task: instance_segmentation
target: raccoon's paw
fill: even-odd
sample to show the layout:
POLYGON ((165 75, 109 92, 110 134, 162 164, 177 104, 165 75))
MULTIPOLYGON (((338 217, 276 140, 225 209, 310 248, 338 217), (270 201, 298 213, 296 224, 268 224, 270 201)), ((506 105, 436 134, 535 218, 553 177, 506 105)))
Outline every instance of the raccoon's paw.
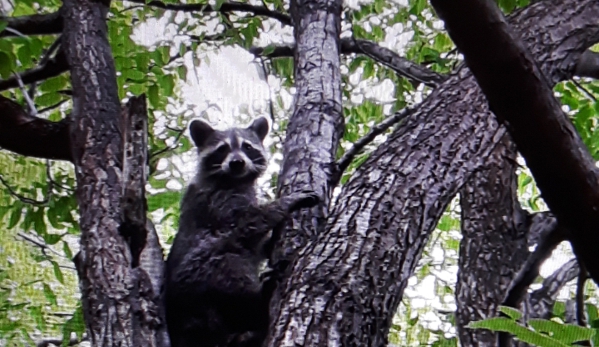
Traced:
POLYGON ((303 208, 310 208, 317 205, 320 201, 320 197, 316 192, 312 191, 304 191, 300 193, 295 193, 288 196, 288 197, 291 202, 288 209, 290 213, 291 212, 303 208))

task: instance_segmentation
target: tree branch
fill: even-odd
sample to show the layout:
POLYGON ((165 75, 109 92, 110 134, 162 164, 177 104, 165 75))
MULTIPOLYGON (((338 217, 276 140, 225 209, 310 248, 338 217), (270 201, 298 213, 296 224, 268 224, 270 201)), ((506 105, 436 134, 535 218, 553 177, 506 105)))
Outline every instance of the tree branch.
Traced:
POLYGON ((536 229, 546 229, 540 231, 540 239, 535 250, 528 258, 522 268, 512 282, 502 305, 517 308, 521 301, 525 298, 528 288, 538 276, 540 268, 543 263, 551 254, 555 247, 566 238, 566 230, 560 227, 552 216, 543 213, 541 220, 535 220, 530 227, 530 232, 537 233, 536 229))
POLYGON ((556 298, 563 286, 578 276, 579 272, 579 267, 576 259, 571 259, 551 275, 543 280, 541 288, 534 291, 530 296, 530 302, 534 308, 534 312, 539 314, 535 316, 548 319, 547 314, 551 312, 551 309, 556 298), (543 305, 542 309, 539 305, 543 305))
POLYGON ((348 54, 348 53, 365 54, 377 62, 393 70, 398 74, 405 77, 412 82, 423 83, 428 86, 435 87, 447 79, 446 77, 400 56, 391 50, 378 45, 372 42, 365 40, 357 40, 352 38, 341 40, 342 52, 348 54))
POLYGON ((259 56, 269 58, 294 57, 293 56, 293 51, 294 47, 290 46, 275 46, 273 50, 267 54, 264 55, 265 47, 251 47, 249 50, 250 53, 257 57, 259 56))
POLYGON ((147 6, 176 11, 189 12, 199 12, 203 13, 218 12, 222 13, 237 12, 244 12, 251 13, 255 15, 264 16, 275 19, 286 25, 291 25, 291 20, 289 16, 280 12, 271 10, 263 6, 257 6, 239 2, 225 2, 217 9, 211 5, 203 4, 167 4, 161 1, 151 1, 147 3, 143 0, 125 0, 134 3, 143 4, 147 6))
POLYGON ((71 156, 69 134, 69 130, 70 116, 58 122, 52 122, 45 119, 34 117, 27 114, 20 105, 0 95, 0 147, 7 150, 23 155, 50 159, 65 160, 72 161, 71 156))
MULTIPOLYGON (((33 205, 46 205, 48 202, 50 197, 51 191, 51 189, 49 189, 49 193, 42 201, 34 200, 36 199, 26 197, 17 193, 8 183, 3 177, 4 176, 0 175, 0 182, 8 191, 10 195, 22 202, 25 203, 33 205)), ((51 188, 53 187, 48 187, 51 188)))
MULTIPOLYGON (((463 54, 466 62, 487 98, 490 108, 501 122, 505 124, 532 173, 542 193, 543 198, 562 226, 569 230, 569 238, 578 259, 584 263, 595 283, 599 283, 599 259, 596 255, 596 246, 599 242, 599 170, 576 130, 556 99, 550 87, 552 83, 539 69, 518 35, 514 34, 495 3, 490 0, 458 0, 450 2, 438 0, 431 0, 432 5, 445 24, 450 36, 463 54)), ((592 7, 595 13, 599 12, 599 7, 592 7)))
POLYGON ((591 77, 589 78, 599 79, 599 53, 588 50, 581 55, 575 69, 574 75, 581 77, 591 77))
MULTIPOLYGON (((63 51, 59 50, 54 58, 48 60, 43 64, 30 70, 25 71, 19 74, 20 78, 24 84, 28 84, 40 81, 57 76, 67 71, 69 67, 65 57, 63 51)), ((5 90, 19 86, 19 80, 16 76, 5 80, 0 80, 0 91, 5 90)))
MULTIPOLYGON (((39 14, 27 16, 11 17, 0 16, 0 20, 8 22, 7 28, 15 30, 24 35, 42 35, 59 34, 62 30, 62 23, 61 10, 50 14, 39 14)), ((0 32, 0 37, 18 36, 14 31, 3 30, 5 31, 0 32)))
MULTIPOLYGON (((357 40, 353 38, 346 38, 341 40, 341 54, 363 54, 394 71, 399 75, 405 77, 414 83, 423 83, 428 86, 435 87, 446 80, 447 76, 432 71, 424 66, 420 65, 400 56, 391 50, 378 45, 375 43, 365 40, 357 40)), ((293 47, 289 46, 277 46, 267 54, 264 54, 265 48, 261 47, 252 47, 248 51, 256 56, 264 56, 270 58, 293 57, 293 47)))
POLYGON ((389 117, 373 127, 367 134, 356 142, 354 144, 339 160, 336 165, 335 175, 333 179, 333 186, 337 185, 343 173, 355 158, 355 156, 363 150, 365 146, 372 142, 376 137, 384 132, 388 129, 413 113, 413 109, 409 108, 405 108, 389 117))

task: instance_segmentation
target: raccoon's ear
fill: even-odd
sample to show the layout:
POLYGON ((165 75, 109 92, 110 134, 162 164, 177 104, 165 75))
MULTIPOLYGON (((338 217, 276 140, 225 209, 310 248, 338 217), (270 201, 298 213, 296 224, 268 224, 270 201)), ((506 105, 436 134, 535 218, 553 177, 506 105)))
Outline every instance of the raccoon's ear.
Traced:
POLYGON ((194 142, 199 149, 204 145, 206 141, 215 131, 209 124, 203 121, 199 120, 193 120, 189 127, 191 136, 194 142))
POLYGON ((256 119, 255 119, 252 124, 248 127, 248 129, 256 133, 260 140, 263 141, 269 131, 269 125, 268 120, 264 117, 260 117, 256 119))

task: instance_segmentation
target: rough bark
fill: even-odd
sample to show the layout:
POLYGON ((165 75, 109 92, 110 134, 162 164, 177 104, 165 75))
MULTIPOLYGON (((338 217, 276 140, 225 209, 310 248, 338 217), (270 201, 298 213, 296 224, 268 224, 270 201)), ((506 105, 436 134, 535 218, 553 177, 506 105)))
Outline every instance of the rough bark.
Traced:
MULTIPOLYGON (((278 345, 309 345, 378 346, 386 344, 388 331, 392 317, 429 236, 448 203, 475 170, 481 168, 487 156, 505 133, 490 113, 485 99, 468 70, 463 66, 423 102, 411 117, 388 138, 357 171, 344 187, 323 233, 303 250, 292 265, 291 277, 283 290, 287 294, 283 299, 277 327, 278 345)), ((574 7, 570 1, 542 1, 514 15, 510 20, 519 31, 552 83, 572 76, 571 64, 588 46, 590 37, 599 26, 595 18, 596 2, 591 0, 578 1, 574 7)))
MULTIPOLYGON (((484 329, 473 330, 465 327, 468 323, 496 316, 498 305, 506 305, 524 310, 526 317, 543 317, 547 311, 546 307, 554 304, 555 296, 546 297, 543 305, 534 304, 527 291, 530 285, 539 275, 539 267, 557 245, 564 240, 565 231, 557 225, 555 218, 550 213, 539 213, 530 215, 521 209, 517 198, 516 155, 515 146, 507 135, 487 159, 485 166, 473 174, 471 179, 462 189, 460 193, 463 237, 460 246, 458 281, 456 287, 456 300, 457 304, 456 321, 459 339, 462 346, 497 346, 498 334, 484 329), (537 244, 534 252, 530 253, 528 247, 537 244)), ((510 346, 514 344, 508 334, 502 334, 499 346, 510 346)), ((565 282, 558 280, 558 287, 562 288, 565 282)))
POLYGON ((29 115, 20 105, 0 95, 0 147, 22 155, 29 156, 52 159, 67 160, 71 160, 70 142, 69 135, 70 118, 66 118, 57 123, 29 115))
MULTIPOLYGON (((535 63, 534 58, 505 21, 498 7, 490 0, 462 0, 450 3, 445 1, 433 0, 433 5, 444 22, 450 35, 460 50, 486 96, 490 106, 496 116, 505 123, 534 177, 544 200, 560 223, 569 230, 569 239, 577 256, 584 264, 595 283, 599 284, 599 259, 596 255, 596 246, 599 242, 599 170, 572 123, 554 96, 547 78, 535 63)), ((583 51, 599 39, 599 27, 590 23, 582 28, 588 36, 583 40, 570 43, 570 52, 576 51, 565 64, 570 64, 569 70, 573 71, 583 51)), ((599 3, 594 2, 584 11, 588 16, 599 17, 599 3)), ((546 30, 556 27, 564 28, 562 23, 555 19, 546 23, 546 30)), ((564 11, 575 13, 583 9, 576 6, 572 6, 564 11)))
POLYGON ((137 341, 133 344, 133 292, 135 283, 131 268, 131 254, 119 231, 121 220, 121 207, 123 144, 120 109, 117 91, 115 67, 106 35, 107 29, 105 21, 109 3, 86 0, 64 0, 64 18, 63 47, 70 67, 73 90, 73 120, 71 130, 72 150, 77 182, 77 196, 80 214, 81 246, 77 265, 83 302, 84 316, 92 346, 119 346, 152 345, 147 341, 137 341))
MULTIPOLYGON (((335 157, 344 129, 344 118, 342 112, 342 104, 339 37, 342 0, 291 0, 291 12, 296 43, 295 58, 295 80, 296 94, 294 104, 294 111, 289 120, 283 150, 284 158, 278 182, 278 196, 284 196, 300 190, 314 190, 320 197, 320 203, 315 207, 294 213, 288 227, 277 232, 283 233, 270 261, 272 267, 284 276, 289 264, 300 249, 322 231, 326 219, 333 187, 330 183, 333 176, 335 157)), ((293 338, 294 322, 281 305, 290 299, 291 293, 286 285, 279 285, 271 302, 271 327, 268 342, 268 346, 280 346, 294 344, 293 338)))
POLYGON ((151 221, 147 217, 147 202, 145 196, 145 186, 147 181, 148 171, 147 163, 148 155, 147 133, 148 122, 145 96, 131 98, 122 111, 124 146, 122 209, 122 221, 118 232, 125 238, 131 253, 133 284, 131 303, 133 309, 132 322, 133 343, 138 346, 150 346, 169 347, 170 343, 166 329, 163 305, 160 296, 164 270, 163 251, 160 245, 157 233, 151 221))
POLYGON ((527 222, 527 213, 521 209, 517 198, 516 155, 515 145, 510 141, 509 136, 505 136, 503 140, 487 158, 484 166, 473 174, 471 179, 460 191, 461 218, 463 239, 460 244, 458 279, 456 286, 456 322, 460 344, 464 346, 496 346, 497 334, 487 330, 473 330, 465 327, 468 323, 496 315, 497 309, 504 299, 506 290, 528 257, 527 222))

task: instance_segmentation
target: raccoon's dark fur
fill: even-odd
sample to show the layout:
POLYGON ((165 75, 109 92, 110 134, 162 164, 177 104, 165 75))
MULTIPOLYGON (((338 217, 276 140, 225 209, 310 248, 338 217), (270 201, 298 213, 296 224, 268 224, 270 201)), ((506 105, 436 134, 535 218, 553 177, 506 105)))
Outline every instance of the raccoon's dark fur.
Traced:
POLYGON ((319 200, 314 192, 296 193, 264 205, 258 205, 255 189, 256 179, 264 172, 267 162, 262 142, 268 132, 268 121, 264 118, 258 118, 247 128, 233 128, 223 131, 215 130, 203 121, 194 121, 190 126, 190 133, 199 153, 199 168, 195 180, 189 185, 181 203, 180 225, 166 263, 165 292, 166 319, 172 347, 205 347, 243 345, 248 346, 261 346, 268 328, 268 298, 262 292, 262 285, 259 278, 259 266, 266 256, 263 247, 272 229, 285 221, 291 211, 304 207, 314 206, 319 200))

